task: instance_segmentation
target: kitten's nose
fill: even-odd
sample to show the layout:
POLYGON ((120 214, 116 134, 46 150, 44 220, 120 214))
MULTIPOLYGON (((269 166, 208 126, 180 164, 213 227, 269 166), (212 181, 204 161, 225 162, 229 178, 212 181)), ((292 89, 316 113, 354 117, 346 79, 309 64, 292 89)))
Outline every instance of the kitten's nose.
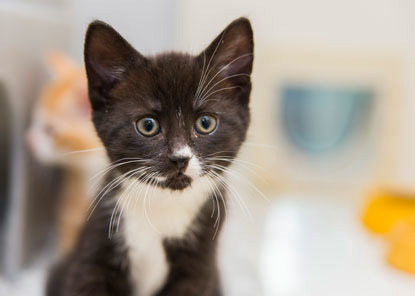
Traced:
POLYGON ((184 156, 170 155, 172 156, 169 156, 170 161, 175 164, 175 165, 178 169, 182 171, 183 170, 186 168, 190 159, 190 157, 184 156))

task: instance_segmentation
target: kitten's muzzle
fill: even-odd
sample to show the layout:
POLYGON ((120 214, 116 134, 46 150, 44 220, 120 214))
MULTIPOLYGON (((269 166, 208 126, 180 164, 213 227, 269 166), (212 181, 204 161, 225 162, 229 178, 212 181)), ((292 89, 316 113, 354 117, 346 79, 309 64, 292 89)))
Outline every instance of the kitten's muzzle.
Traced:
POLYGON ((189 186, 191 184, 192 180, 191 178, 187 176, 180 172, 179 173, 175 175, 170 177, 165 181, 164 186, 169 188, 173 190, 182 190, 189 186))
POLYGON ((190 158, 191 157, 184 156, 180 156, 170 155, 169 158, 170 162, 174 164, 177 169, 181 172, 185 171, 188 165, 190 158))

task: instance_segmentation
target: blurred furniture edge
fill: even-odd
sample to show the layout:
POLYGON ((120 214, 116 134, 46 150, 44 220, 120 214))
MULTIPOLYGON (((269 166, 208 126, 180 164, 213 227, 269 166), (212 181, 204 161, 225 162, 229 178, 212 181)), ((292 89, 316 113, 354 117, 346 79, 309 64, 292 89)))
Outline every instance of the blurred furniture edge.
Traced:
MULTIPOLYGON (((0 115, 2 119, 9 121, 5 125, 6 133, 2 135, 2 141, 10 152, 7 158, 6 187, 0 198, 7 206, 1 227, 3 238, 0 242, 0 273, 6 276, 14 276, 25 265, 34 260, 41 244, 45 242, 49 231, 44 226, 50 226, 48 219, 53 211, 53 201, 52 190, 44 190, 45 196, 36 196, 29 184, 34 182, 40 173, 53 175, 46 170, 41 172, 33 167, 24 145, 24 132, 27 125, 33 100, 35 99, 44 76, 42 65, 44 52, 51 48, 66 48, 70 24, 63 10, 46 6, 35 6, 29 3, 7 1, 0 3, 0 38, 4 41, 0 43, 0 71, 1 103, 9 106, 10 110, 8 116, 0 115), (37 176, 28 176, 33 173, 37 176)), ((3 107, 1 113, 8 112, 3 107)))

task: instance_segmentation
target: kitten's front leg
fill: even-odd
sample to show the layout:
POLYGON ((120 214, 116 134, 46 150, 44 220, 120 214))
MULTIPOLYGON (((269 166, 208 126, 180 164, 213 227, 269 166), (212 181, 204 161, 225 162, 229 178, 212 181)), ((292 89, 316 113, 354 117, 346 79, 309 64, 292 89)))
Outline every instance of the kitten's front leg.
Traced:
POLYGON ((122 274, 122 271, 110 270, 104 266, 90 266, 86 267, 74 261, 70 262, 72 263, 64 262, 53 269, 48 282, 46 295, 51 296, 131 296, 131 287, 129 283, 122 274))
MULTIPOLYGON (((165 284, 162 288, 155 296, 222 296, 218 270, 216 262, 216 256, 217 240, 214 239, 216 232, 221 229, 222 221, 215 227, 216 216, 211 217, 212 209, 212 203, 206 202, 199 215, 197 220, 198 230, 191 239, 187 241, 175 240, 168 240, 164 241, 164 247, 166 252, 166 256, 170 266, 169 274, 165 284)), ((219 202, 220 210, 224 212, 224 204, 219 202)))

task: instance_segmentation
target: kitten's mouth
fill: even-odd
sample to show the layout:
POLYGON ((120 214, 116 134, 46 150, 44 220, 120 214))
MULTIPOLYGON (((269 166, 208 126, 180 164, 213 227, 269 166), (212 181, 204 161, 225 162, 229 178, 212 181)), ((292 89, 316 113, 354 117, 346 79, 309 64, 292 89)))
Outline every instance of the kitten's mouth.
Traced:
POLYGON ((192 178, 180 172, 168 178, 167 178, 163 185, 165 187, 174 190, 182 190, 189 186, 190 186, 191 182, 192 182, 192 178))

